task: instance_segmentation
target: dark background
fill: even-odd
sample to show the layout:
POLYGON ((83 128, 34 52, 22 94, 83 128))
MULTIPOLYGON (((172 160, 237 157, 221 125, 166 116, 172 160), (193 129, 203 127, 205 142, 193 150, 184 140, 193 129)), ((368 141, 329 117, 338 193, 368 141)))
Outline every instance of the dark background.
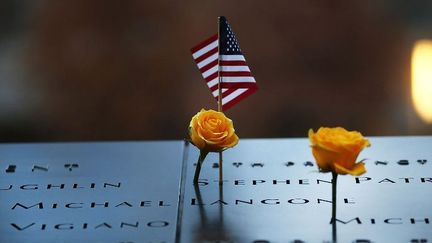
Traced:
POLYGON ((432 37, 432 1, 375 0, 359 1, 289 1, 285 0, 265 1, 260 0, 222 1, 195 0, 191 1, 122 1, 114 0, 26 1, 4 0, 0 3, 0 142, 110 140, 181 139, 185 137, 190 118, 203 107, 216 109, 216 104, 192 59, 188 49, 217 31, 217 16, 223 15, 227 17, 238 39, 251 69, 260 87, 259 91, 226 112, 234 121, 239 137, 305 137, 309 128, 338 125, 357 130, 368 136, 432 134, 432 126, 422 122, 415 113, 410 96, 410 57, 414 40, 432 37))

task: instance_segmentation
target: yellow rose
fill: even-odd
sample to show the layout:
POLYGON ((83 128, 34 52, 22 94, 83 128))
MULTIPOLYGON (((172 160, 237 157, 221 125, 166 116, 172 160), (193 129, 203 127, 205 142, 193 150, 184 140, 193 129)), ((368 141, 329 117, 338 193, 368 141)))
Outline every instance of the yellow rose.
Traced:
POLYGON ((331 128, 322 127, 315 133, 311 128, 308 133, 308 134, 312 149, 313 156, 314 156, 318 166, 322 172, 327 172, 331 171, 340 174, 349 174, 357 176, 366 172, 364 164, 363 162, 356 163, 356 159, 363 148, 371 146, 370 145, 369 141, 362 136, 362 134, 356 131, 348 131, 341 127, 331 128))
POLYGON ((222 112, 218 112, 213 110, 206 110, 202 109, 202 110, 192 117, 189 127, 189 134, 193 144, 201 150, 209 152, 218 152, 223 150, 227 148, 233 147, 237 144, 239 139, 235 132, 232 120, 226 117, 222 112))

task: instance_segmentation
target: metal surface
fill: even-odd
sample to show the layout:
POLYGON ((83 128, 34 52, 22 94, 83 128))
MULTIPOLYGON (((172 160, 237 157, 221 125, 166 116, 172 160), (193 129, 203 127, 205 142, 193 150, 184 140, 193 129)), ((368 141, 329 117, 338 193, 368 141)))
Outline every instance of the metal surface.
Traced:
POLYGON ((10 145, 0 145, 0 165, 2 169, 0 179, 0 242, 14 243, 29 242, 33 243, 86 242, 116 243, 125 242, 174 242, 177 216, 178 195, 182 162, 183 142, 130 142, 108 143, 77 143, 10 145), (10 165, 15 165, 15 173, 10 165), (10 172, 6 173, 8 167, 10 172))
MULTIPOLYGON (((224 175, 226 180, 221 189, 218 185, 218 170, 212 166, 217 162, 217 153, 209 155, 202 169, 201 184, 198 188, 194 187, 191 177, 198 154, 198 150, 192 146, 189 154, 182 227, 181 242, 328 242, 332 241, 331 208, 331 183, 331 173, 319 173, 310 151, 308 139, 275 139, 273 140, 242 140, 236 148, 224 151, 224 175)), ((347 176, 339 176, 338 183, 337 217, 340 221, 336 223, 337 242, 430 242, 432 238, 432 215, 430 209, 432 202, 431 194, 432 190, 432 137, 392 137, 392 138, 371 138, 372 147, 364 149, 358 160, 366 158, 367 173, 359 177, 347 176)))
MULTIPOLYGON (((184 146, 183 141, 155 142, 84 143, 33 144, 0 144, 0 242, 16 243, 20 242, 102 242, 106 243, 217 242, 328 242, 332 241, 331 208, 331 175, 319 173, 312 157, 307 139, 242 139, 238 146, 224 152, 224 187, 218 185, 217 153, 210 153, 206 159, 201 172, 199 187, 195 187, 192 182, 195 163, 198 157, 198 150, 192 146, 184 146)), ((339 176, 338 189, 336 233, 338 242, 395 242, 424 243, 432 241, 432 216, 430 212, 432 185, 432 137, 379 137, 370 139, 372 146, 361 153, 359 159, 366 159, 367 173, 359 177, 339 176)))

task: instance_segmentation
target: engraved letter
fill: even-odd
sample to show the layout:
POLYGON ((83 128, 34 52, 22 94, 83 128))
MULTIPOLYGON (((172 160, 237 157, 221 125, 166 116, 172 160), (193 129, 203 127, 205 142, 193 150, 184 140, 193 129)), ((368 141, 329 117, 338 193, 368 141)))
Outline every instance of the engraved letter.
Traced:
POLYGON ((389 219, 385 219, 384 222, 384 223, 391 224, 402 224, 402 222, 398 222, 402 220, 401 218, 387 218, 389 219), (399 221, 397 222, 392 222, 394 221, 399 221))
POLYGON ((108 183, 104 183, 104 188, 108 187, 107 186, 120 188, 121 184, 120 181, 117 185, 108 183))
POLYGON ((395 182, 387 178, 384 178, 384 179, 378 182, 379 183, 386 182, 395 183, 395 182))
POLYGON ((273 180, 273 185, 275 185, 279 183, 286 184, 290 184, 290 180, 288 179, 286 180, 273 180))
POLYGON ((121 221, 120 228, 123 228, 125 226, 133 227, 137 228, 139 226, 139 222, 135 222, 137 223, 135 224, 128 223, 122 222, 121 221))
POLYGON ((58 224, 54 226, 55 229, 62 230, 70 230, 74 228, 73 225, 74 224, 69 223, 66 223, 62 224, 58 224))
POLYGON ((34 222, 22 228, 16 224, 15 223, 11 223, 11 227, 12 226, 18 230, 21 231, 26 229, 36 224, 34 222))
POLYGON ((27 209, 37 206, 40 208, 38 209, 43 209, 43 203, 41 202, 36 204, 35 204, 31 206, 28 206, 28 207, 19 203, 16 203, 12 208, 13 211, 17 206, 19 206, 23 208, 27 209))
POLYGON ((20 186, 21 189, 24 190, 36 190, 38 189, 38 185, 36 184, 28 184, 20 186))
POLYGON ((4 188, 0 188, 0 190, 11 190, 13 186, 12 185, 8 185, 10 186, 6 189, 4 188))
POLYGON ((108 207, 109 203, 107 202, 99 204, 94 202, 91 203, 91 208, 94 208, 96 206, 101 206, 108 207))
POLYGON ((48 165, 44 166, 38 165, 33 165, 32 172, 34 172, 36 170, 44 171, 47 172, 49 168, 49 167, 48 165))
POLYGON ((112 228, 112 226, 104 222, 105 223, 100 224, 96 226, 95 225, 95 229, 99 228, 100 227, 112 228))
POLYGON ((310 201, 309 200, 300 198, 296 198, 288 200, 288 203, 293 204, 306 204, 310 201))
MULTIPOLYGON (((358 225, 359 224, 362 224, 360 219, 358 218, 360 217, 356 217, 356 218, 350 220, 345 222, 345 221, 337 219, 336 218, 336 222, 339 222, 345 224, 350 223, 352 221, 356 221, 358 225)), ((330 222, 331 225, 333 222, 333 217, 330 222)))
POLYGON ((152 221, 148 223, 147 226, 150 227, 154 227, 158 228, 165 227, 169 225, 169 223, 165 221, 152 221))
POLYGON ((270 204, 275 205, 276 204, 280 204, 279 200, 277 199, 265 199, 260 202, 263 204, 270 204), (273 203, 269 203, 266 201, 276 201, 273 203))
POLYGON ((9 165, 7 169, 5 170, 7 174, 8 173, 14 173, 16 169, 16 165, 9 165))
POLYGON ((413 218, 410 219, 411 223, 411 224, 415 224, 417 222, 422 222, 423 221, 427 224, 429 224, 429 219, 428 218, 424 218, 424 220, 417 220, 413 218))
POLYGON ((360 184, 361 181, 368 181, 372 179, 373 178, 367 177, 357 177, 355 178, 356 184, 360 184))
POLYGON ((251 184, 256 185, 258 184, 256 183, 265 183, 265 180, 255 180, 251 181, 254 182, 251 184))
POLYGON ((67 208, 84 208, 82 207, 83 203, 69 203, 64 206, 67 208), (74 205, 81 205, 79 206, 72 206, 74 205))
POLYGON ((329 203, 333 203, 332 202, 331 200, 327 200, 318 198, 317 201, 318 205, 319 203, 320 205, 321 201, 329 203))

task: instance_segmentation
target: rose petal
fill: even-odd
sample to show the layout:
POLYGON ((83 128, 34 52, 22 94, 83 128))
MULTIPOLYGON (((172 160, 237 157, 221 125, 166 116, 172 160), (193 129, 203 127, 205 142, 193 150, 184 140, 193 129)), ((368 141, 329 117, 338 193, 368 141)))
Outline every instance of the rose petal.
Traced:
POLYGON ((335 156, 334 152, 330 151, 326 151, 326 150, 318 146, 312 146, 312 152, 318 166, 322 171, 329 171, 333 168, 331 166, 332 162, 332 158, 335 156))
POLYGON ((339 174, 349 174, 354 176, 358 176, 364 174, 366 171, 365 166, 366 165, 362 162, 355 164, 353 168, 345 168, 342 166, 338 164, 334 164, 335 170, 336 170, 335 172, 339 174))
POLYGON ((200 149, 206 148, 205 147, 205 142, 196 132, 193 128, 194 127, 190 127, 189 129, 189 133, 193 144, 200 149))

